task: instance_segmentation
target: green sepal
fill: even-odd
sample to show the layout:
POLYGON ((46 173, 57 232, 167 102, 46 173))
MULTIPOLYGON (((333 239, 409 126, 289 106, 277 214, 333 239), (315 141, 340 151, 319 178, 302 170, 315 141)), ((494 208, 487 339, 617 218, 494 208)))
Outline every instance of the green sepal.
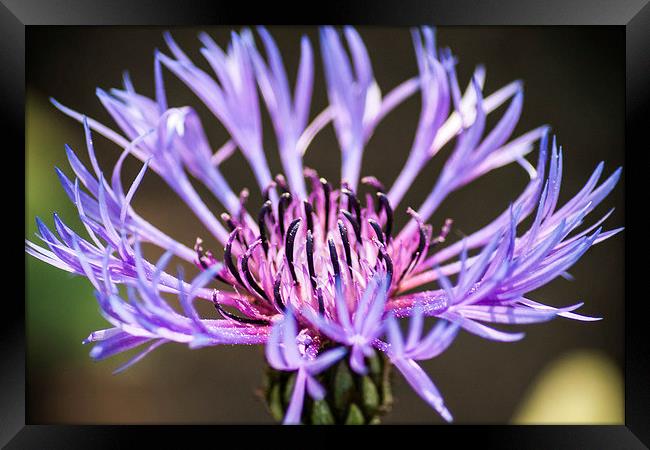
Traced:
POLYGON ((352 403, 348 411, 347 417, 345 421, 345 425, 365 425, 365 419, 361 410, 355 403, 352 403))
POLYGON ((325 400, 319 400, 313 402, 311 417, 311 423, 314 425, 335 425, 335 420, 333 415, 328 404, 325 400))
POLYGON ((381 388, 381 394, 382 400, 379 409, 380 413, 386 413, 390 411, 392 407, 393 401, 392 389, 391 384, 391 366, 387 360, 383 360, 383 372, 381 377, 382 379, 380 384, 381 388))
MULTIPOLYGON (((313 400, 306 391, 300 422, 306 424, 378 424, 384 414, 390 411, 392 402, 390 368, 390 362, 383 353, 377 353, 366 360, 368 375, 360 375, 352 371, 347 358, 340 361, 316 376, 317 381, 325 388, 326 397, 319 401, 313 400)), ((276 421, 281 422, 289 406, 295 386, 297 376, 297 372, 280 371, 267 367, 264 380, 264 398, 271 414, 276 421)))
POLYGON ((361 392, 363 403, 364 409, 368 415, 374 415, 379 407, 380 403, 379 393, 376 386, 372 380, 369 376, 365 376, 361 378, 361 392))
POLYGON ((355 389, 354 379, 346 361, 343 361, 337 364, 334 380, 334 406, 338 412, 345 412, 355 389))
POLYGON ((279 383, 275 383, 277 384, 272 385, 269 392, 268 401, 268 406, 272 416, 276 421, 281 422, 284 416, 284 406, 283 408, 280 392, 281 388, 279 383))
POLYGON ((284 388, 283 397, 283 401, 286 408, 290 403, 294 388, 297 376, 297 372, 294 372, 289 375, 284 388))
POLYGON ((380 425, 381 423, 381 418, 379 415, 375 415, 377 416, 372 417, 368 424, 371 425, 380 425))
POLYGON ((373 380, 376 384, 380 384, 382 379, 382 360, 379 355, 375 353, 372 357, 368 359, 369 373, 373 380))

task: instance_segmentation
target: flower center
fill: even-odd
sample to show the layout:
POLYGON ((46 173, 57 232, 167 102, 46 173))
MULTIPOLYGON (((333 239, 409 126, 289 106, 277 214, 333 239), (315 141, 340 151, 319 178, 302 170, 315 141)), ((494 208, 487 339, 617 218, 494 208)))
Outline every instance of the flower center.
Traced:
MULTIPOLYGON (((418 224, 413 233, 395 235, 393 228, 393 210, 381 183, 372 177, 364 178, 363 182, 371 188, 363 203, 354 191, 344 183, 336 190, 329 183, 311 170, 306 172, 311 181, 312 189, 306 200, 297 199, 290 193, 282 176, 277 176, 275 186, 282 191, 275 205, 270 199, 270 188, 265 191, 265 200, 255 220, 243 210, 237 218, 223 213, 222 218, 232 232, 224 250, 223 267, 216 276, 219 280, 234 287, 257 319, 239 318, 248 323, 263 321, 286 310, 287 304, 297 310, 308 308, 321 315, 336 317, 335 295, 343 296, 350 310, 354 309, 372 276, 380 272, 386 277, 389 295, 399 292, 401 284, 415 273, 431 245, 443 240, 448 230, 448 222, 442 232, 432 243, 430 225, 423 224, 412 209, 406 210, 418 224)), ((210 254, 202 252, 201 241, 197 240, 198 265, 205 269, 217 262, 210 254)), ((236 318, 221 307, 215 296, 215 306, 223 315, 236 318)))

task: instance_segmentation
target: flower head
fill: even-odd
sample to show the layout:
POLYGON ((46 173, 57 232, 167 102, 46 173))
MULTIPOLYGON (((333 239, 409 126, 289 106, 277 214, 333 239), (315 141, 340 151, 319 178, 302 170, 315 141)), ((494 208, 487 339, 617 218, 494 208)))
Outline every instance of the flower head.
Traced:
POLYGON ((185 343, 192 348, 223 344, 265 344, 268 363, 274 370, 297 373, 284 423, 300 423, 306 390, 315 401, 326 397, 322 374, 344 359, 359 379, 369 376, 368 363, 379 353, 398 369, 421 397, 449 422, 452 417, 435 386, 416 361, 434 358, 450 346, 459 329, 496 341, 515 341, 524 334, 500 331, 485 323, 524 324, 547 321, 557 316, 586 321, 596 319, 573 313, 582 303, 557 309, 529 299, 527 294, 566 272, 589 248, 618 232, 599 227, 607 217, 578 232, 587 216, 617 184, 620 168, 598 186, 603 167, 601 163, 581 191, 559 208, 558 202, 562 172, 562 151, 544 126, 512 138, 523 104, 522 84, 516 81, 484 97, 485 70, 479 66, 463 94, 455 72, 456 59, 448 49, 437 49, 432 28, 412 31, 419 74, 383 95, 374 77, 369 55, 358 33, 351 27, 344 28, 345 45, 336 29, 324 27, 320 36, 329 104, 310 124, 309 115, 313 85, 313 51, 308 38, 303 38, 295 86, 291 87, 279 50, 266 28, 257 30, 265 51, 258 50, 251 30, 234 33, 226 51, 205 34, 201 34, 202 52, 215 76, 197 67, 168 34, 164 35, 172 55, 154 54, 155 99, 137 93, 127 75, 122 90, 97 91, 97 96, 118 125, 119 133, 54 101, 60 110, 83 123, 91 167, 85 167, 72 149, 66 148, 74 179, 57 169, 63 188, 77 208, 88 237, 81 237, 54 215, 54 232, 37 218, 39 244, 27 241, 26 252, 63 270, 86 276, 95 288, 101 312, 113 328, 94 332, 84 341, 95 343, 90 355, 97 360, 144 345, 144 349, 120 371, 165 342, 185 343), (509 208, 490 223, 456 243, 444 247, 453 220, 434 214, 449 194, 486 173, 515 161, 525 167, 531 180, 509 208), (403 100, 419 91, 423 103, 416 133, 405 165, 391 187, 361 170, 364 147, 383 118, 403 100), (169 185, 224 248, 222 257, 205 248, 199 230, 194 245, 180 243, 137 214, 130 203, 147 171, 153 171, 169 185), (191 89, 225 127, 232 138, 214 152, 196 112, 189 106, 169 107, 163 82, 163 67, 169 70, 191 89), (315 135, 332 121, 342 154, 341 179, 331 182, 303 164, 303 155, 315 135), (264 200, 258 207, 247 205, 248 191, 234 193, 218 166, 238 148, 247 160, 264 200), (432 157, 451 140, 454 148, 425 201, 415 209, 401 205, 405 192, 432 157), (272 176, 263 146, 259 92, 272 120, 284 173, 272 176), (123 152, 109 175, 97 163, 91 135, 92 130, 112 140, 123 152), (204 185, 224 207, 218 219, 192 185, 192 177, 204 185), (126 189, 120 171, 129 155, 142 160, 142 170, 126 189), (187 282, 182 270, 166 271, 173 257, 194 264, 200 273, 187 282), (140 243, 154 244, 165 252, 155 264, 145 260, 140 243), (486 116, 507 101, 507 109, 492 129, 486 130, 486 116), (216 317, 201 317, 193 305, 198 301, 212 303, 216 317), (424 316, 441 319, 427 335, 422 337, 424 316), (412 317, 408 336, 404 339, 397 323, 402 317, 412 317), (536 145, 540 149, 535 168, 524 158, 536 145), (409 221, 401 230, 395 226, 395 214, 408 214, 409 221), (177 296, 182 312, 172 308, 163 294, 177 296), (517 231, 524 219, 534 214, 530 227, 517 231), (422 291, 422 286, 435 280, 439 289, 422 291))

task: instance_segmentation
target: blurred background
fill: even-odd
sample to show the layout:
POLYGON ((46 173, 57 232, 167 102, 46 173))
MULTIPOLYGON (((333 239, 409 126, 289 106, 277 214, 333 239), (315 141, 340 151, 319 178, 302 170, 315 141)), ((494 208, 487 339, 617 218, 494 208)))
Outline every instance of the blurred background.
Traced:
MULTIPOLYGON (((262 348, 224 346, 191 351, 178 344, 167 344, 121 375, 110 375, 129 354, 96 363, 87 356, 90 348, 80 343, 90 332, 108 326, 100 314, 89 282, 26 256, 26 282, 28 423, 272 423, 255 391, 261 386, 264 361, 262 348)), ((457 423, 623 423, 623 262, 624 233, 591 249, 570 271, 575 281, 558 279, 529 297, 556 307, 586 301, 581 312, 605 318, 600 322, 582 323, 559 318, 547 324, 526 326, 527 338, 517 343, 494 343, 462 332, 448 352, 423 364, 442 393, 457 423)), ((550 124, 565 152, 561 204, 577 192, 601 160, 606 162, 604 177, 624 163, 624 33, 617 27, 441 27, 437 32, 438 45, 450 47, 459 58, 458 75, 465 87, 477 63, 487 68, 486 90, 488 94, 515 79, 524 80, 524 109, 514 137, 542 124, 550 124)), ((77 232, 83 229, 56 176, 55 165, 70 174, 63 145, 67 143, 82 157, 86 157, 82 126, 56 110, 48 101, 49 96, 110 126, 115 126, 94 94, 96 88, 120 87, 122 71, 128 69, 137 91, 153 97, 153 48, 165 49, 161 27, 29 27, 27 36, 26 237, 34 239, 36 215, 51 225, 54 210, 77 232)), ((450 243, 489 222, 506 208, 525 186, 528 175, 515 164, 490 173, 448 197, 432 220, 434 227, 448 217, 455 219, 450 243)), ((418 120, 420 97, 416 94, 390 114, 376 131, 365 152, 363 176, 373 174, 389 186, 406 158, 418 120)), ((191 246, 198 235, 218 254, 218 247, 191 213, 153 172, 148 173, 133 202, 137 211, 165 232, 191 246)), ((360 27, 360 31, 371 56, 375 75, 383 94, 417 72, 408 28, 360 27)), ((394 385, 396 404, 384 423, 439 423, 443 422, 398 375, 394 385)), ((218 149, 227 139, 227 133, 191 91, 168 72, 164 74, 170 106, 191 105, 199 112, 212 146, 218 149)), ((331 126, 314 139, 305 161, 332 182, 339 175, 340 155, 331 126)), ((271 27, 293 81, 299 57, 299 37, 307 33, 318 54, 317 28, 271 27)), ((424 170, 401 205, 417 206, 426 197, 450 150, 448 145, 424 170)), ((615 191, 588 217, 591 224, 616 205, 607 228, 623 227, 625 171, 615 191)), ((253 178, 243 158, 237 153, 222 166, 234 191, 250 186, 253 178)), ((198 29, 172 28, 173 36, 198 66, 210 71, 199 52, 198 29)), ((95 134, 95 144, 101 166, 108 172, 119 155, 119 148, 95 134)), ((327 99, 320 62, 317 57, 312 118, 326 106, 327 99)), ((272 128, 265 114, 265 148, 274 174, 280 170, 272 128)), ((221 45, 227 45, 229 28, 203 27, 221 45)), ((141 166, 135 160, 125 167, 123 180, 132 180, 141 166)), ((504 107, 490 115, 489 126, 501 116, 504 107)), ((222 210, 215 200, 204 197, 216 213, 222 210)), ((254 191, 248 204, 259 204, 260 196, 254 191)), ((215 315, 212 308, 205 308, 206 317, 215 315)), ((528 159, 536 161, 537 150, 528 159)))

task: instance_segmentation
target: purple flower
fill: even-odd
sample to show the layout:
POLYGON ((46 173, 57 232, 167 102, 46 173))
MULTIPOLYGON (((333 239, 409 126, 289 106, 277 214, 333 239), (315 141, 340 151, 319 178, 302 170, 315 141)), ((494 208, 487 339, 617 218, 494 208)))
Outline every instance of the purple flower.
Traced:
POLYGON ((450 346, 459 328, 494 341, 515 341, 524 334, 505 332, 485 324, 536 324, 558 316, 584 321, 599 320, 572 312, 583 303, 557 309, 529 299, 529 293, 559 276, 568 277, 567 270, 592 246, 620 232, 599 227, 609 214, 584 229, 580 229, 588 214, 609 194, 619 179, 620 168, 599 185, 602 162, 581 190, 560 208, 558 202, 562 173, 562 152, 554 138, 550 144, 546 125, 512 138, 524 102, 521 82, 514 82, 487 96, 483 95, 484 69, 478 66, 466 91, 461 94, 451 50, 436 48, 432 28, 412 31, 419 74, 382 96, 365 46, 355 29, 344 28, 345 45, 336 30, 326 26, 320 35, 329 105, 309 122, 313 81, 313 50, 304 36, 295 86, 291 86, 278 48, 266 28, 258 30, 265 52, 258 51, 252 31, 233 33, 229 47, 223 51, 209 36, 201 33, 202 51, 215 76, 197 67, 167 33, 165 37, 172 56, 157 52, 154 59, 155 99, 137 93, 127 75, 122 90, 97 91, 97 96, 119 127, 119 132, 53 101, 61 111, 83 123, 91 167, 84 166, 70 147, 65 147, 74 177, 56 169, 65 191, 75 205, 88 237, 79 236, 54 215, 54 231, 37 218, 39 244, 26 240, 26 252, 58 268, 87 277, 94 286, 101 311, 112 327, 92 333, 84 342, 95 342, 90 356, 98 360, 138 347, 144 348, 121 371, 166 342, 184 343, 193 348, 223 344, 265 344, 268 364, 276 370, 298 373, 284 423, 300 423, 305 390, 316 400, 324 398, 324 386, 316 379, 349 351, 349 366, 360 378, 368 373, 368 361, 378 352, 386 356, 412 386, 445 420, 452 420, 440 393, 416 361, 433 358, 450 346), (516 161, 529 173, 530 182, 509 208, 490 223, 456 243, 443 247, 453 221, 435 216, 437 209, 450 193, 491 171, 516 161), (382 119, 400 103, 419 90, 423 102, 420 118, 406 164, 389 190, 380 180, 362 173, 363 148, 382 119), (216 257, 198 236, 193 248, 172 238, 136 213, 130 203, 147 171, 153 171, 169 185, 224 248, 223 257, 216 257), (232 136, 216 152, 207 139, 197 113, 189 106, 169 107, 163 82, 164 67, 189 86, 232 136), (313 137, 332 121, 342 154, 341 183, 331 183, 303 165, 303 156, 313 137), (254 213, 245 205, 249 191, 233 192, 219 165, 237 150, 243 152, 265 201, 254 213), (399 205, 409 187, 437 151, 453 140, 453 149, 429 195, 417 209, 399 205), (270 115, 277 140, 284 173, 273 177, 265 158, 258 90, 270 115), (90 130, 109 138, 121 149, 121 157, 108 175, 97 163, 90 130), (225 208, 218 219, 191 184, 194 180, 203 184, 225 208), (122 182, 122 164, 129 155, 141 160, 143 168, 127 188, 122 182), (172 274, 166 270, 173 257, 196 265, 201 272, 187 282, 181 269, 172 274), (153 244, 165 253, 155 264, 144 259, 140 243, 153 244), (211 302, 220 318, 200 317, 193 302, 211 302), (486 131, 486 116, 508 101, 508 108, 493 128, 486 131), (429 334, 422 338, 424 315, 441 319, 429 334), (404 340, 396 322, 402 317, 412 317, 408 336, 404 340), (411 218, 400 231, 394 225, 394 215, 405 212, 411 218), (161 294, 176 295, 183 312, 176 311, 161 294), (537 145, 540 149, 535 168, 525 158, 537 145), (524 219, 535 214, 527 230, 517 230, 524 219), (422 286, 435 280, 440 288, 422 291, 422 286))

